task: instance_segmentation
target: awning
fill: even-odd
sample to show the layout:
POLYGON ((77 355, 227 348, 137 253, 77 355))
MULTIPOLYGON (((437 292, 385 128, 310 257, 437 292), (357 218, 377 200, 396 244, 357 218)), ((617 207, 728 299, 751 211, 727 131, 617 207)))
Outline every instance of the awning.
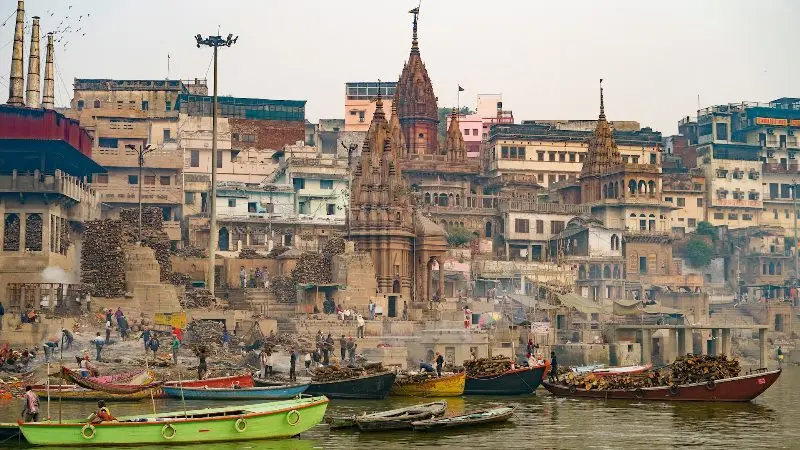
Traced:
POLYGON ((574 293, 568 293, 564 294, 559 294, 558 297, 563 306, 575 309, 582 313, 600 313, 604 311, 601 305, 596 304, 587 298, 581 296, 574 293))
POLYGON ((642 307, 640 301, 634 300, 616 300, 613 304, 613 314, 618 315, 630 315, 653 314, 658 314, 683 315, 682 311, 677 309, 671 308, 657 304, 652 304, 642 307))

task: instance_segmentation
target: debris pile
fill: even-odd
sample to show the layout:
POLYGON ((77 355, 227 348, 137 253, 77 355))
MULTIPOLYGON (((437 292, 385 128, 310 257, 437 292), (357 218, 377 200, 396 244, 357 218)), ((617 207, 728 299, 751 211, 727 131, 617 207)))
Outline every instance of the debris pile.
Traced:
POLYGON ((270 282, 270 291, 275 295, 276 299, 279 303, 295 303, 297 300, 297 293, 295 283, 292 277, 280 275, 272 278, 270 282))
POLYGON ((513 362, 510 358, 503 356, 497 356, 490 358, 481 358, 464 362, 464 366, 467 376, 474 377, 478 377, 495 375, 499 375, 506 372, 511 369, 513 362))
POLYGON ((325 256, 317 253, 305 252, 300 257, 295 267, 292 271, 292 277, 296 283, 305 284, 327 284, 331 282, 331 268, 325 256))
POLYGON ((267 259, 267 256, 258 253, 255 249, 251 248, 243 248, 239 253, 238 257, 242 259, 267 259))
POLYGON ((363 367, 354 368, 335 365, 324 366, 313 369, 312 376, 312 382, 323 382, 338 381, 368 375, 386 372, 381 363, 374 364, 369 364, 363 367))
POLYGON ((125 278, 124 255, 122 247, 123 243, 123 232, 121 220, 106 220, 85 221, 84 243, 81 255, 81 282, 91 286, 91 294, 100 297, 119 297, 125 294, 125 278))
MULTIPOLYGON (((184 297, 181 306, 185 308, 209 308, 215 305, 215 298, 208 289, 194 288, 196 289, 187 289, 184 297)), ((220 325, 220 337, 222 336, 221 331, 222 327, 220 325)))

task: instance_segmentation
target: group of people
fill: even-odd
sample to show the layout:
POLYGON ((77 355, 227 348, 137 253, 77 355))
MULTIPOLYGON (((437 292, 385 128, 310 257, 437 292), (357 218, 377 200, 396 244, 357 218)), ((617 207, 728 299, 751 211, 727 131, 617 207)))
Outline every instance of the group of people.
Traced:
POLYGON ((259 267, 250 269, 249 274, 248 273, 244 266, 240 266, 239 279, 240 277, 240 288, 263 288, 265 289, 269 287, 269 275, 266 268, 259 267))
MULTIPOLYGON (((433 361, 435 365, 435 372, 439 378, 443 373, 443 367, 445 362, 444 358, 442 354, 436 351, 435 356, 433 361)), ((421 359, 419 366, 420 372, 434 373, 434 367, 429 363, 421 359)))
MULTIPOLYGON (((33 390, 31 385, 25 386, 25 393, 23 397, 23 409, 21 414, 24 422, 39 422, 40 414, 40 404, 38 396, 33 390)), ((105 422, 116 421, 117 419, 113 416, 103 400, 98 400, 97 405, 98 409, 91 414, 87 419, 87 423, 94 424, 105 422)))

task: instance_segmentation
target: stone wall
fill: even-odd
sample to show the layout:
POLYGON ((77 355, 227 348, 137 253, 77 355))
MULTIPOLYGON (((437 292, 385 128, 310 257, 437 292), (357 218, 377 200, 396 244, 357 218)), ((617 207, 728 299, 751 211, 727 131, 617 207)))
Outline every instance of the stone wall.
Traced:
POLYGON ((610 346, 606 344, 561 344, 551 346, 551 350, 556 353, 558 364, 562 366, 580 366, 594 364, 610 364, 611 357, 610 346))
POLYGON ((277 150, 282 149, 284 145, 292 145, 299 141, 305 141, 305 126, 303 121, 258 120, 256 119, 243 119, 229 118, 231 133, 237 133, 240 137, 245 134, 255 135, 255 142, 240 142, 233 139, 231 144, 234 149, 252 148, 269 149, 277 150))
MULTIPOLYGON (((332 262, 332 282, 348 286, 346 290, 335 292, 334 301, 338 304, 342 304, 344 308, 362 305, 367 305, 370 299, 376 295, 377 285, 375 271, 372 259, 369 253, 357 252, 335 255, 332 262)), ((399 307, 402 308, 402 302, 399 307)))

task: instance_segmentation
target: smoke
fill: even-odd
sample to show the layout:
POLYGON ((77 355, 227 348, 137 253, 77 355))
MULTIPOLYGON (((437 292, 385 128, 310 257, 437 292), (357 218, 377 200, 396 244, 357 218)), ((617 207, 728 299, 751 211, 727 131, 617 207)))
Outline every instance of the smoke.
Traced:
POLYGON ((71 284, 76 282, 74 275, 67 272, 63 269, 59 267, 53 266, 49 266, 43 270, 41 274, 42 282, 46 283, 50 283, 71 284))

